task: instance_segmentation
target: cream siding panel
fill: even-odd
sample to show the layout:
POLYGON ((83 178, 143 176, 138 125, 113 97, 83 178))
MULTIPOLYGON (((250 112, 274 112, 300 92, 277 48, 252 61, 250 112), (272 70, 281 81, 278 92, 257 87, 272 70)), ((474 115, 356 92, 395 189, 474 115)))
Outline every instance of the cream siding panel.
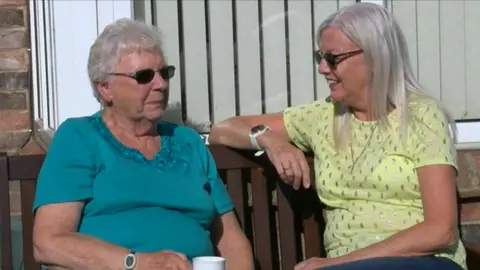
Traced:
POLYGON ((238 80, 239 114, 243 115, 262 114, 262 85, 261 68, 260 45, 259 7, 257 1, 236 1, 236 17, 238 21, 237 26, 237 56, 238 80))
POLYGON ((465 52, 466 66, 465 70, 466 74, 465 78, 466 80, 466 111, 465 118, 480 118, 480 31, 478 28, 480 25, 480 1, 469 1, 465 2, 465 34, 466 38, 465 42, 465 52))
POLYGON ((235 75, 233 37, 233 24, 232 1, 225 1, 209 0, 209 14, 210 56, 211 87, 210 90, 213 109, 212 122, 217 122, 236 115, 235 94, 235 75))
POLYGON ((308 103, 314 100, 314 91, 315 93, 314 79, 316 68, 313 57, 312 26, 312 16, 311 3, 308 1, 289 1, 288 4, 289 48, 290 78, 290 97, 291 105, 296 105, 308 103))
POLYGON ((441 63, 441 99, 443 103, 456 119, 460 119, 464 117, 466 110, 466 89, 465 76, 466 72, 465 67, 465 22, 463 18, 465 17, 465 1, 439 0, 440 8, 440 29, 441 63))
POLYGON ((261 27, 263 40, 262 48, 263 58, 263 63, 265 108, 265 112, 274 112, 283 111, 288 105, 287 103, 288 99, 287 80, 286 57, 285 21, 285 9, 283 1, 261 1, 262 7, 262 23, 261 27))

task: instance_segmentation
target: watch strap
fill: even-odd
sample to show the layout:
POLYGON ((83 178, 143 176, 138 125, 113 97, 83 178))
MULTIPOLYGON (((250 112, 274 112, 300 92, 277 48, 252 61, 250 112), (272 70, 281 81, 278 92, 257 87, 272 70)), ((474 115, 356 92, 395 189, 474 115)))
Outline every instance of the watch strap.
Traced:
POLYGON ((270 129, 269 127, 265 125, 260 125, 264 128, 262 130, 255 132, 253 132, 254 126, 250 131, 250 132, 249 136, 251 145, 254 149, 259 150, 263 150, 260 146, 257 141, 257 137, 261 135, 270 129))
POLYGON ((250 135, 250 142, 253 148, 257 150, 262 150, 262 149, 259 145, 258 143, 255 135, 250 135))

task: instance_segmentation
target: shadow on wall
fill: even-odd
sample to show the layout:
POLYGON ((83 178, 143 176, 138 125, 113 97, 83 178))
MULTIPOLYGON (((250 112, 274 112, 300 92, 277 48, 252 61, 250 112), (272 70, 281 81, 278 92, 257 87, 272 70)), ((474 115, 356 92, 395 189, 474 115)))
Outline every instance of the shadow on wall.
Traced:
POLYGON ((169 104, 165 113, 162 119, 166 121, 178 124, 187 126, 193 129, 199 133, 208 133, 210 129, 210 123, 209 121, 201 122, 193 122, 187 117, 183 115, 181 104, 180 102, 177 102, 173 103, 169 103, 169 104))

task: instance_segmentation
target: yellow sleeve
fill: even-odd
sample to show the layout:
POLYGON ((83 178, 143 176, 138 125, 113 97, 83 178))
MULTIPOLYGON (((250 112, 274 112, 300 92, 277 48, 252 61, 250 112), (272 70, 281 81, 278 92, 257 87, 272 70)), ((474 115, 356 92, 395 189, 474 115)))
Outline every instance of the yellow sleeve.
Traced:
POLYGON ((325 107, 319 102, 315 102, 310 104, 297 106, 288 108, 284 110, 283 117, 284 124, 291 142, 297 147, 303 151, 307 152, 312 150, 312 136, 318 122, 319 111, 321 111, 320 107, 325 107))
POLYGON ((413 120, 413 131, 407 140, 410 140, 410 144, 412 148, 412 153, 416 168, 429 165, 443 164, 450 165, 457 169, 456 156, 457 155, 454 141, 448 119, 444 111, 439 106, 437 103, 432 101, 421 104, 412 112, 413 120))

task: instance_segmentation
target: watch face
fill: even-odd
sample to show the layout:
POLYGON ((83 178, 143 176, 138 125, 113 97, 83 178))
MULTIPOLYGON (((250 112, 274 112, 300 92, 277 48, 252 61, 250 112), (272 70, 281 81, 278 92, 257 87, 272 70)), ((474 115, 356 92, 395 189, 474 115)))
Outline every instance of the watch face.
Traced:
POLYGON ((256 126, 251 129, 251 133, 254 134, 256 134, 266 129, 266 126, 264 125, 258 125, 256 126))
POLYGON ((127 269, 133 269, 136 263, 136 259, 134 254, 128 254, 126 257, 124 262, 126 270, 127 269))

